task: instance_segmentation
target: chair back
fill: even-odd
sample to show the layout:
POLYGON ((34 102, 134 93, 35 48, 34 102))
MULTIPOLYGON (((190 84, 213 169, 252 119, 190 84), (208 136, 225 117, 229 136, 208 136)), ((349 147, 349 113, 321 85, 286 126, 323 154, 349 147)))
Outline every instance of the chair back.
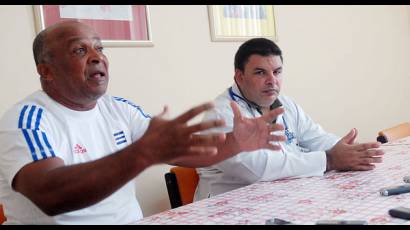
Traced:
POLYGON ((5 217, 2 204, 0 204, 0 224, 4 224, 3 223, 6 219, 6 217, 5 217))
POLYGON ((378 133, 377 141, 381 142, 382 143, 390 142, 395 140, 409 136, 410 136, 410 123, 408 122, 406 122, 393 127, 382 130, 379 132, 378 133))
POLYGON ((166 183, 171 206, 173 208, 179 207, 179 206, 188 204, 193 202, 194 195, 199 179, 199 177, 195 169, 196 168, 192 168, 182 167, 177 166, 171 168, 169 173, 165 173, 165 179, 166 183))

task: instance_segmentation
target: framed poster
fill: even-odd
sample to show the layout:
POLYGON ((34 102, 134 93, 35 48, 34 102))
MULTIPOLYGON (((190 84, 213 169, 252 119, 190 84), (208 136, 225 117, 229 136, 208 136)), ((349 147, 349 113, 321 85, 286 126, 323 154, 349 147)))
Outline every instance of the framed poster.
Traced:
POLYGON ((273 5, 210 5, 208 7, 211 35, 212 41, 244 41, 256 37, 263 37, 277 41, 275 18, 273 5))
POLYGON ((45 28, 57 22, 67 20, 77 20, 93 27, 101 37, 103 45, 108 46, 153 46, 150 26, 148 6, 144 5, 34 5, 34 10, 36 25, 36 32, 38 33, 45 28))

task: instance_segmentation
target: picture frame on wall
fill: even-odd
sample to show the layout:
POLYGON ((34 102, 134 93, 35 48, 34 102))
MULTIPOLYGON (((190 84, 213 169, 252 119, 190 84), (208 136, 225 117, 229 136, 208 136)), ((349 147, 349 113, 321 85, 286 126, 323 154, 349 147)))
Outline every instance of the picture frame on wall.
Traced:
POLYGON ((276 24, 273 5, 209 5, 208 8, 211 36, 212 41, 245 41, 251 38, 260 37, 264 37, 272 40, 277 41, 276 24))
POLYGON ((120 47, 125 46, 153 46, 150 24, 149 9, 148 5, 35 5, 34 10, 36 29, 36 33, 39 33, 40 31, 57 22, 67 20, 77 20, 93 27, 101 37, 104 46, 120 47))

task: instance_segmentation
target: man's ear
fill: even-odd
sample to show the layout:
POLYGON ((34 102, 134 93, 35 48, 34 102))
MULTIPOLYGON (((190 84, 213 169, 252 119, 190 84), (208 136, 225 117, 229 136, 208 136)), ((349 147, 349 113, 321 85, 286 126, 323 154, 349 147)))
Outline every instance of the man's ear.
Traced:
POLYGON ((236 82, 242 82, 243 80, 243 72, 239 69, 235 69, 235 73, 234 78, 236 82))
POLYGON ((43 81, 52 81, 53 79, 53 75, 51 73, 50 67, 46 64, 45 64, 42 63, 37 65, 37 71, 43 81))

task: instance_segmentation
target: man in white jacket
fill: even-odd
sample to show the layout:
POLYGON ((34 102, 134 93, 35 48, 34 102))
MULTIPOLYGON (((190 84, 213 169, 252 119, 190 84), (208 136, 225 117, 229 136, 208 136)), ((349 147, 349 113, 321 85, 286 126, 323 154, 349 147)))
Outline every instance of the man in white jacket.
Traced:
POLYGON ((234 77, 235 83, 215 99, 215 108, 205 114, 204 120, 215 119, 225 119, 226 127, 213 129, 212 131, 231 132, 236 119, 230 105, 232 101, 237 103, 244 117, 252 118, 261 116, 273 109, 283 105, 285 112, 274 121, 284 126, 287 140, 280 151, 262 149, 250 152, 243 152, 226 160, 209 167, 197 169, 200 179, 195 196, 195 201, 232 190, 259 181, 270 181, 282 178, 293 177, 321 176, 328 170, 371 170, 375 167, 374 163, 378 163, 382 161, 383 150, 379 149, 380 143, 376 142, 359 144, 354 142, 357 135, 357 130, 353 129, 345 136, 341 138, 326 132, 305 113, 302 108, 288 97, 279 94, 282 84, 282 53, 279 47, 272 41, 262 38, 254 38, 241 45, 235 56, 235 73, 234 77))

